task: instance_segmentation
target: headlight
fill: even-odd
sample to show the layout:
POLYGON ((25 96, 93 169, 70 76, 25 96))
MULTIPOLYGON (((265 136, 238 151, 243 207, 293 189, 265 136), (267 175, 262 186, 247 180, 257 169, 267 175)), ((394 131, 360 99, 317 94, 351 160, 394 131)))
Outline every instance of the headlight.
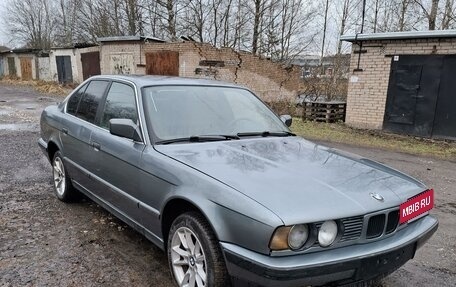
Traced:
POLYGON ((288 236, 288 244, 290 248, 294 250, 299 249, 305 244, 308 238, 309 232, 308 226, 300 224, 301 225, 294 225, 290 230, 288 236))
POLYGON ((270 243, 270 249, 273 250, 284 250, 289 248, 288 243, 288 235, 291 228, 291 227, 286 226, 282 226, 282 227, 277 228, 273 235, 273 236, 270 243))
POLYGON ((336 238, 338 234, 338 227, 336 222, 331 220, 329 221, 325 221, 321 226, 318 233, 318 241, 321 246, 324 247, 330 246, 333 243, 336 238))
POLYGON ((281 250, 290 249, 290 248, 294 250, 302 248, 308 239, 309 235, 309 229, 307 225, 303 224, 291 226, 283 226, 276 229, 271 240, 270 245, 270 249, 275 250, 281 250))

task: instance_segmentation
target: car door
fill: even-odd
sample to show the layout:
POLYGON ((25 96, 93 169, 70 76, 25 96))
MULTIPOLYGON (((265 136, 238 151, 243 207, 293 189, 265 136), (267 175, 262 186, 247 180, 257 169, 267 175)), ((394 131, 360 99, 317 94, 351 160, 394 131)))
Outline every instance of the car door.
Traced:
POLYGON ((81 126, 81 119, 76 117, 77 110, 81 99, 83 96, 86 89, 87 89, 88 83, 87 83, 73 93, 66 104, 66 110, 63 114, 61 120, 60 140, 62 145, 62 151, 68 172, 71 178, 78 183, 84 185, 88 178, 87 177, 78 166, 82 166, 81 160, 83 159, 79 155, 79 151, 81 143, 79 137, 81 126))
POLYGON ((73 178, 74 183, 88 190, 91 191, 95 188, 94 180, 92 176, 94 168, 94 163, 96 163, 97 159, 93 158, 91 142, 90 141, 92 131, 97 128, 95 125, 96 116, 100 107, 100 103, 110 83, 108 80, 91 80, 88 84, 79 102, 75 116, 76 118, 73 122, 76 133, 76 139, 74 143, 72 154, 68 161, 72 167, 72 169, 78 176, 73 178))
POLYGON ((140 222, 140 217, 138 208, 139 176, 139 164, 142 152, 145 146, 143 142, 136 142, 130 139, 125 138, 113 135, 109 132, 109 120, 115 118, 130 119, 139 125, 135 88, 131 85, 126 83, 114 81, 111 85, 103 102, 103 106, 96 124, 100 127, 94 130, 91 136, 92 154, 92 158, 97 160, 94 164, 94 174, 97 180, 97 186, 94 192, 108 204, 124 215, 138 223, 140 222))

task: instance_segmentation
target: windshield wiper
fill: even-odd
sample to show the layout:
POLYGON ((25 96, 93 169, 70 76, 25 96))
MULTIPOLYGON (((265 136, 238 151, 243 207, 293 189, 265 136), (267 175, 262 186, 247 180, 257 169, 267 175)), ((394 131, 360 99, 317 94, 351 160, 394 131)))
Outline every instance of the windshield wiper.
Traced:
POLYGON ((181 138, 178 138, 166 140, 157 141, 156 144, 169 144, 181 142, 202 142, 217 141, 230 140, 239 139, 239 135, 201 135, 197 136, 193 136, 181 138))
POLYGON ((264 132, 247 132, 237 133, 237 136, 240 137, 258 136, 265 137, 273 136, 276 137, 280 137, 295 136, 297 135, 293 133, 288 131, 272 132, 266 131, 262 131, 264 132))

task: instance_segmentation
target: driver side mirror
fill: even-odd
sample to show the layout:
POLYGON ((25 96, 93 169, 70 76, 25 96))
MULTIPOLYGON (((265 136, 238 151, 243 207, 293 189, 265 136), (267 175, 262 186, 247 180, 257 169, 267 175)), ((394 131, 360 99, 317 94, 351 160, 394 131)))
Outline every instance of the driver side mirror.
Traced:
POLYGON ((288 127, 290 127, 292 123, 292 117, 289 115, 281 115, 280 118, 284 124, 288 127))
POLYGON ((130 119, 110 119, 109 122, 109 130, 111 134, 122 137, 130 139, 137 142, 141 142, 142 140, 140 131, 138 126, 130 119))

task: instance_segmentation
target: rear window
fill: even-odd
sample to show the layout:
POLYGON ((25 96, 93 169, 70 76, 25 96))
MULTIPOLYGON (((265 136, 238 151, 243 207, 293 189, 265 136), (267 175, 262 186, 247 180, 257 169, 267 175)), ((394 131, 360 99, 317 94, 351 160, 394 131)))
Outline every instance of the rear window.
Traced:
POLYGON ((86 84, 83 86, 77 91, 72 95, 68 101, 67 108, 67 113, 70 114, 75 115, 77 111, 79 103, 87 87, 87 84, 86 84))
POLYGON ((109 83, 108 81, 95 80, 90 82, 79 104, 76 115, 77 117, 94 124, 98 108, 98 107, 103 96, 109 83))

